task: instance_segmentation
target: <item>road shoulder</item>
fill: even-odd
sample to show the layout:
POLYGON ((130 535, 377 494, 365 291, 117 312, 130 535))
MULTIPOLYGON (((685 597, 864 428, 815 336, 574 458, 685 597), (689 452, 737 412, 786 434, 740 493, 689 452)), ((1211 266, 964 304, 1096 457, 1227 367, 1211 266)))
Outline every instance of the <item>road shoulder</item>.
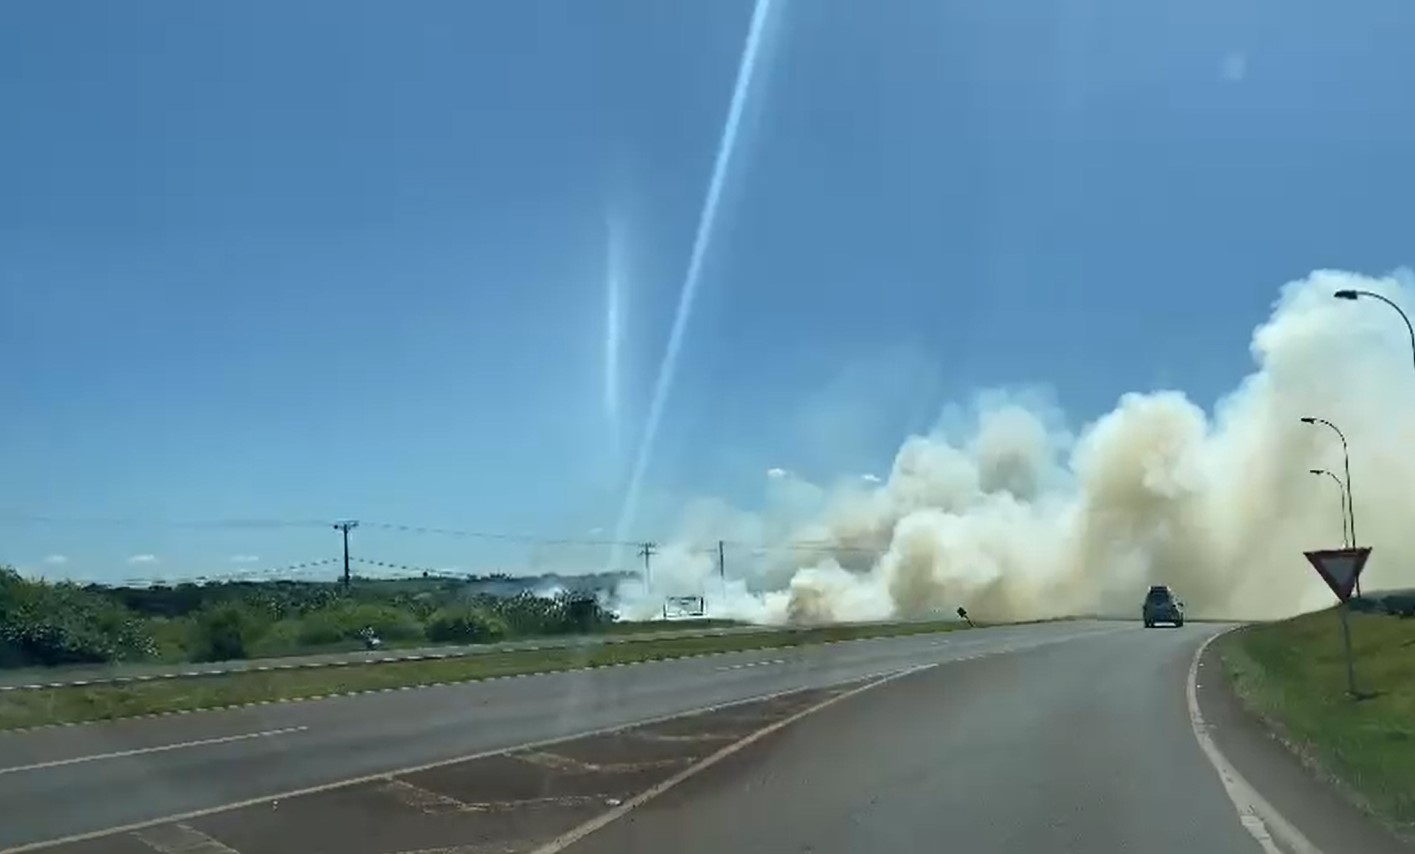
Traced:
POLYGON ((1326 854, 1357 851, 1367 854, 1411 854, 1415 845, 1396 836, 1375 818, 1359 808, 1331 783, 1322 779, 1279 739, 1270 727, 1246 709, 1227 679, 1217 644, 1209 644, 1200 658, 1197 688, 1198 701, 1210 736, 1223 755, 1264 798, 1326 854))

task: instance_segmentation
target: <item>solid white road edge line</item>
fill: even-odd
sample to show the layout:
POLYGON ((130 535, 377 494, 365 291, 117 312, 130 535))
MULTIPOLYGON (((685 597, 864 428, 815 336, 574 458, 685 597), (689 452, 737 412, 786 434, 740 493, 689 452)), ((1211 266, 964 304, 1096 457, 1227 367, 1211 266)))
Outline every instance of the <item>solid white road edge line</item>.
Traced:
POLYGON ((110 759, 221 744, 252 739, 272 737, 306 731, 310 727, 302 725, 292 727, 190 741, 156 746, 103 753, 0 768, 0 775, 32 771, 110 759))
POLYGON ((1321 850, 1309 840, 1251 785, 1223 755, 1211 737, 1199 706, 1197 694, 1197 679, 1200 660, 1210 643, 1228 632, 1224 631, 1206 638, 1195 653, 1189 669, 1186 687, 1186 696, 1191 724, 1198 744, 1215 769, 1238 814, 1241 824, 1258 842, 1266 854, 1283 854, 1284 849, 1293 854, 1322 854, 1321 850))
POLYGON ((765 737, 827 707, 886 683, 905 676, 938 666, 936 661, 889 674, 863 685, 831 697, 758 730, 708 756, 678 773, 633 797, 616 807, 578 826, 533 850, 530 854, 557 854, 578 841, 612 823, 647 802, 765 737))

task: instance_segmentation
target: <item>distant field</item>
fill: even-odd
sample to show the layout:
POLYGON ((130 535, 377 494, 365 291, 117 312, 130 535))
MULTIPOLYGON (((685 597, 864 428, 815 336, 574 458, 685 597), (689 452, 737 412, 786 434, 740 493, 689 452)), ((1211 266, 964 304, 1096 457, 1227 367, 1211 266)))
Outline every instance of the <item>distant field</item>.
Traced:
POLYGON ((491 653, 465 658, 391 663, 373 667, 353 667, 235 673, 198 679, 180 679, 96 686, 75 686, 0 694, 0 730, 48 724, 109 719, 164 712, 210 708, 260 701, 287 700, 385 688, 478 680, 498 676, 556 671, 751 649, 792 647, 837 641, 943 632, 965 627, 956 620, 897 624, 839 626, 646 640, 640 642, 491 653))
POLYGON ((1269 722, 1307 760, 1343 783, 1358 801, 1405 833, 1415 832, 1415 620, 1372 614, 1352 613, 1351 626, 1358 690, 1369 697, 1354 702, 1346 693, 1346 675, 1338 612, 1329 610, 1278 622, 1248 626, 1220 638, 1216 644, 1237 693, 1249 708, 1269 722))

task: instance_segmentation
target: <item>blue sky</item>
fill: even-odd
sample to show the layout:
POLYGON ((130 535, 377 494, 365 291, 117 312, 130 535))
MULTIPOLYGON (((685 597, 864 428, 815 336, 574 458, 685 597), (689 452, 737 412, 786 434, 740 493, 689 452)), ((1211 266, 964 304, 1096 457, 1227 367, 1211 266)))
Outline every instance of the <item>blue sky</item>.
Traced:
MULTIPOLYGON (((333 555, 338 541, 325 527, 232 526, 230 519, 321 520, 341 517, 556 537, 612 530, 670 327, 752 12, 751 2, 482 2, 32 3, 0 5, 0 561, 87 577, 228 571, 237 555, 264 567, 333 555), (620 283, 620 344, 614 381, 605 372, 609 270, 620 283)), ((1284 282, 1321 266, 1380 273, 1413 261, 1406 208, 1415 186, 1412 40, 1415 12, 1395 0, 1350 4, 1101 0, 1012 6, 955 0, 777 0, 632 536, 662 536, 685 498, 711 494, 753 507, 773 465, 822 479, 885 469, 904 434, 929 427, 943 406, 994 386, 1046 386, 1076 425, 1107 410, 1122 392, 1176 386, 1207 407, 1250 367, 1246 342, 1284 282)), ((363 529, 355 539, 369 557, 477 570, 604 559, 596 552, 363 529)))

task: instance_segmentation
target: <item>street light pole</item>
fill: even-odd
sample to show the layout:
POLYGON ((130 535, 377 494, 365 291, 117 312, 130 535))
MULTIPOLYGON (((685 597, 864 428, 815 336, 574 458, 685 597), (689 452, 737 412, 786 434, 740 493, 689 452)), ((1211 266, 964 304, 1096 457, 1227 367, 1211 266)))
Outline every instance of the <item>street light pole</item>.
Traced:
POLYGON ((1360 297, 1370 297, 1385 303, 1396 311, 1402 318, 1410 335, 1412 350, 1412 362, 1415 363, 1415 325, 1412 325, 1410 318, 1406 314, 1395 302, 1380 294, 1365 290, 1345 289, 1334 292, 1333 297, 1340 299, 1355 301, 1360 297))
MULTIPOLYGON (((1329 428, 1337 434, 1342 444, 1345 479, 1345 488, 1347 499, 1347 513, 1349 521, 1349 530, 1350 546, 1354 548, 1357 543, 1354 514, 1354 493, 1352 489, 1349 459, 1349 447, 1343 432, 1335 425, 1326 419, 1311 417, 1301 417, 1301 421, 1309 425, 1322 424, 1329 428)), ((1356 594, 1360 596, 1359 578, 1356 583, 1356 594)))
POLYGON ((1331 478, 1337 485, 1341 502, 1341 517, 1343 532, 1343 544, 1346 548, 1351 546, 1348 531, 1348 498, 1345 487, 1340 478, 1328 470, 1322 469, 1310 469, 1309 472, 1314 475, 1325 475, 1331 478))

